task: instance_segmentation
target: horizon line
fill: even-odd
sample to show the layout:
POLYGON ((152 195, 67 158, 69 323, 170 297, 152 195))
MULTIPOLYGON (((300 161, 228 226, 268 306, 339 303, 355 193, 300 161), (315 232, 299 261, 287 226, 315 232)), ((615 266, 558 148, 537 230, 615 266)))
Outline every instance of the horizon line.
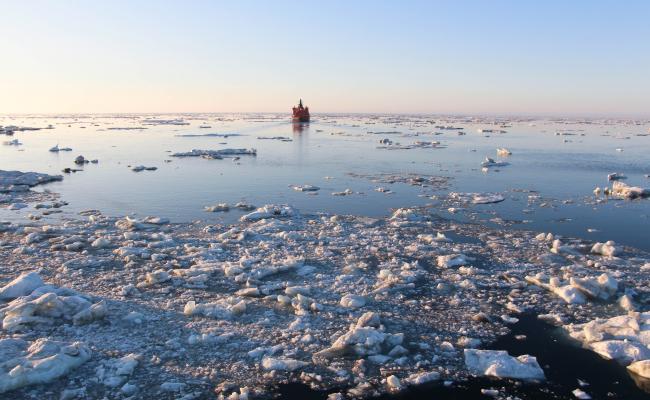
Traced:
MULTIPOLYGON (((364 112, 360 111, 342 112, 343 111, 329 112, 322 112, 312 113, 312 115, 362 115, 385 116, 393 115, 410 116, 467 117, 513 118, 558 119, 597 119, 597 120, 608 119, 646 120, 650 121, 650 114, 644 115, 632 113, 628 114, 618 113, 607 114, 573 113, 561 114, 540 112, 539 114, 533 113, 508 113, 470 112, 466 113, 456 112, 374 112, 364 112)), ((286 111, 161 111, 147 112, 143 111, 127 112, 113 111, 89 112, 78 111, 74 112, 30 112, 0 113, 1 117, 30 116, 69 116, 92 115, 173 115, 195 115, 210 114, 215 115, 238 114, 281 114, 285 113, 291 115, 286 111)))

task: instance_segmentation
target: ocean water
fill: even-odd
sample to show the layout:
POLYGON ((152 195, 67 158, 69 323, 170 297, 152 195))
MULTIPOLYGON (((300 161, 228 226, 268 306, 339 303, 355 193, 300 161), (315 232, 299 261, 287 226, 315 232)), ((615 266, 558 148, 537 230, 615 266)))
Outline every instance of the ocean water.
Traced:
MULTIPOLYGON (((215 213, 204 212, 204 206, 244 201, 256 205, 287 203, 302 211, 365 215, 375 217, 389 215, 394 208, 431 204, 433 213, 445 218, 501 225, 506 229, 527 229, 601 241, 608 240, 650 251, 650 199, 596 201, 593 188, 608 186, 607 175, 614 172, 624 173, 628 185, 650 187, 650 121, 519 119, 431 116, 315 115, 309 124, 294 124, 283 114, 189 114, 181 115, 114 115, 0 116, 0 125, 43 127, 53 125, 53 129, 17 132, 12 137, 0 136, 0 141, 19 139, 21 146, 0 145, 0 169, 60 174, 65 167, 75 168, 74 157, 100 160, 98 164, 86 164, 81 172, 66 174, 63 181, 35 188, 57 192, 68 203, 62 216, 69 216, 85 209, 98 209, 109 215, 161 215, 177 222, 187 222, 199 219, 234 223, 244 212, 239 210, 215 213), (473 205, 457 213, 449 213, 448 192, 479 192, 500 193, 506 200, 495 204, 473 205), (374 183, 366 177, 383 174, 401 177, 411 174, 449 177, 446 187, 424 188, 403 183, 374 183), (257 148, 257 156, 241 156, 239 160, 170 157, 170 153, 202 149, 218 150, 228 148, 257 148), (440 141, 439 148, 382 149, 379 141, 385 138, 405 146, 420 141, 440 141), (509 164, 483 172, 480 163, 488 156, 509 164), (289 186, 308 184, 320 187, 318 192, 297 192, 289 186), (497 158, 496 147, 505 147, 513 153, 508 158, 497 158), (156 166, 156 171, 133 172, 128 166, 156 166), (74 149, 69 152, 48 152, 56 144, 74 149), (354 193, 343 197, 330 194, 348 189, 354 193), (462 128, 463 136, 456 130, 435 128, 449 125, 462 128), (171 119, 182 120, 183 125, 159 123, 171 119), (227 137, 178 135, 237 134, 227 137), (292 141, 258 139, 281 136, 292 141), (390 194, 375 191, 379 186, 392 190, 390 194), (505 133, 482 132, 478 130, 496 129, 505 133)), ((29 208, 19 211, 0 210, 1 219, 19 218, 34 210, 29 208)))

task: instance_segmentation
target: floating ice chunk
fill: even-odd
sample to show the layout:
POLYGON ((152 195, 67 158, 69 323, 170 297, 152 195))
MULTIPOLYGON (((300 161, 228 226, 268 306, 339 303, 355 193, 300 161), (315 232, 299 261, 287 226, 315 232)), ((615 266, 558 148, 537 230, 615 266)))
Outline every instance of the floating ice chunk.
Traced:
POLYGON ((630 199, 650 197, 650 189, 645 189, 645 188, 629 186, 622 182, 618 181, 614 181, 612 185, 611 195, 615 197, 626 199, 630 199))
POLYGON ((504 201, 505 199, 502 195, 498 194, 482 193, 484 194, 475 194, 472 200, 472 203, 477 204, 483 204, 496 203, 504 201))
POLYGON ((485 204, 496 203, 504 201, 505 199, 503 196, 497 193, 466 193, 452 192, 448 195, 450 199, 461 201, 466 203, 481 204, 485 204))
POLYGON ((135 354, 129 354, 120 358, 111 359, 103 362, 96 370, 97 376, 100 382, 109 387, 116 387, 124 385, 129 377, 134 371, 138 364, 142 356, 135 354))
POLYGON ((574 287, 567 285, 566 286, 554 287, 551 291, 563 300, 570 304, 583 304, 587 302, 584 295, 574 287))
POLYGON ((157 167, 148 167, 143 165, 140 165, 131 167, 132 172, 140 172, 145 170, 149 171, 153 171, 157 170, 157 167))
POLYGON ((650 344, 650 338, 643 334, 642 327, 645 326, 642 318, 643 314, 633 313, 629 315, 623 315, 607 319, 597 319, 584 324, 571 324, 564 327, 569 332, 570 336, 586 344, 612 339, 634 341, 642 343, 647 345, 650 344))
POLYGON ((305 286, 289 286, 285 288, 285 293, 289 296, 296 296, 299 294, 305 296, 305 295, 309 295, 311 290, 309 287, 305 286))
POLYGON ((60 175, 51 175, 33 172, 8 171, 0 170, 0 191, 10 191, 19 187, 22 186, 32 187, 38 185, 56 181, 60 181, 64 178, 60 175))
POLYGON ((598 242, 591 247, 591 253, 598 254, 608 257, 616 256, 617 250, 614 246, 616 242, 610 241, 606 241, 608 242, 602 243, 598 242))
POLYGON ((624 295, 619 298, 618 303, 621 308, 627 311, 634 311, 635 309, 636 308, 632 299, 629 295, 624 295))
POLYGON ((620 173, 615 173, 617 172, 608 174, 607 179, 610 181, 612 181, 626 179, 628 178, 624 175, 620 173))
POLYGON ((173 153, 171 157, 200 157, 216 159, 220 159, 224 157, 236 156, 241 155, 249 155, 256 156, 257 152, 256 149, 232 149, 228 149, 212 150, 206 150, 194 149, 189 152, 185 152, 173 153))
POLYGON ((128 285, 123 286, 120 291, 120 294, 125 297, 134 296, 139 295, 140 293, 136 287, 136 286, 132 284, 128 284, 128 285))
POLYGON ((528 355, 522 355, 516 358, 509 355, 506 351, 488 350, 464 349, 465 363, 469 371, 474 374, 479 375, 528 380, 544 380, 545 376, 535 357, 528 355))
POLYGON ((582 292, 570 284, 562 285, 558 278, 552 278, 548 279, 548 282, 544 282, 547 278, 545 274, 539 273, 534 276, 526 276, 525 279, 528 282, 546 289, 555 294, 569 304, 583 304, 586 302, 586 298, 582 292))
POLYGON ((593 350, 604 358, 614 360, 623 365, 628 365, 634 362, 650 359, 650 349, 642 344, 625 340, 608 340, 604 341, 596 342, 590 344, 591 349, 593 350))
POLYGON ((581 389, 578 388, 574 390, 573 389, 572 393, 575 398, 582 400, 588 400, 592 399, 592 397, 581 389))
POLYGON ((607 274, 605 272, 597 278, 570 278, 570 284, 584 293, 593 298, 598 298, 603 300, 607 300, 617 292, 618 288, 618 282, 607 274))
POLYGON ((501 315, 501 320, 506 323, 509 324, 514 324, 518 322, 519 320, 518 318, 512 317, 509 316, 504 314, 505 315, 501 315))
POLYGON ((263 219, 272 218, 284 218, 293 217, 298 215, 298 211, 291 206, 283 205, 266 205, 254 211, 241 217, 241 221, 255 221, 263 219))
POLYGON ((392 349, 396 346, 401 344, 404 338, 403 334, 391 334, 384 332, 384 328, 380 323, 379 315, 373 312, 367 312, 358 319, 357 324, 350 327, 349 331, 337 338, 331 346, 313 355, 317 358, 329 358, 341 356, 349 353, 365 356, 381 355, 382 351, 392 349))
POLYGON ((158 225, 168 224, 170 222, 168 218, 161 217, 157 216, 149 216, 144 218, 143 222, 147 224, 151 224, 158 225))
POLYGON ((89 307, 82 310, 73 316, 73 321, 74 325, 78 325, 87 324, 99 319, 104 318, 108 312, 105 301, 101 300, 103 301, 93 304, 89 307))
POLYGON ((108 239, 101 237, 94 240, 91 244, 92 248, 102 249, 110 246, 112 242, 108 239))
POLYGON ((248 297, 257 297, 261 295, 260 290, 256 287, 248 287, 250 288, 246 288, 238 290, 235 294, 239 296, 248 297))
MULTIPOLYGON (((378 146, 377 149, 398 150, 404 150, 420 148, 444 148, 439 141, 417 141, 411 144, 403 145, 399 143, 393 143, 389 138, 385 138, 379 141, 384 146, 378 146)), ((382 133, 388 133, 387 131, 382 133)))
POLYGON ((482 343, 480 339, 465 337, 467 336, 462 336, 458 339, 457 343, 460 347, 469 348, 475 348, 479 347, 482 343))
POLYGON ((2 318, 2 328, 8 331, 15 331, 22 330, 33 324, 53 324, 60 321, 70 321, 77 325, 91 322, 106 315, 106 307, 104 302, 93 304, 85 298, 68 289, 62 289, 46 285, 38 288, 27 296, 18 297, 0 309, 0 318, 2 318))
POLYGON ((437 256, 437 263, 438 267, 443 268, 448 268, 457 266, 466 265, 470 262, 470 258, 462 254, 453 254, 451 255, 437 256))
POLYGON ((391 221, 395 221, 404 220, 412 222, 417 222, 425 220, 423 216, 418 214, 416 210, 409 208, 397 208, 393 213, 390 218, 391 221))
MULTIPOLYGON (((184 308, 184 314, 189 316, 194 315, 201 315, 212 318, 219 319, 230 319, 236 312, 234 311, 241 311, 240 302, 234 305, 239 310, 232 310, 233 305, 222 304, 220 303, 204 303, 198 304, 194 301, 189 301, 184 308)), ((244 304, 244 310, 245 308, 245 302, 244 304)))
POLYGON ((437 232, 438 233, 434 236, 430 234, 420 234, 416 237, 421 241, 430 244, 432 244, 436 242, 449 242, 450 240, 443 234, 445 233, 437 232))
POLYGON ((317 304, 313 298, 308 297, 299 293, 294 297, 292 298, 290 303, 294 309, 296 315, 305 315, 310 311, 308 310, 317 311, 320 309, 320 305, 317 304))
POLYGON ((440 379, 440 373, 436 371, 432 371, 430 372, 420 372, 411 374, 406 380, 409 383, 415 385, 419 385, 430 382, 440 379))
POLYGON ((90 359, 90 350, 80 342, 69 343, 53 341, 42 337, 31 343, 18 339, 6 339, 0 340, 0 354, 4 355, 0 361, 0 393, 4 393, 24 386, 47 383, 67 374, 90 359))
POLYGON ((233 334, 229 334, 215 335, 212 331, 207 333, 197 334, 191 334, 188 338, 187 342, 191 345, 203 344, 220 343, 226 342, 233 334))
POLYGON ((48 150, 51 152, 69 151, 72 151, 72 149, 68 147, 59 147, 59 145, 58 144, 48 150))
POLYGON ((455 348, 452 343, 451 343, 447 341, 443 341, 440 345, 439 347, 441 351, 450 353, 455 352, 456 349, 455 348))
POLYGON ((290 187, 296 191, 308 192, 312 192, 320 190, 320 187, 312 185, 294 185, 290 187))
POLYGON ((614 360, 623 365, 627 365, 639 362, 643 363, 635 367, 641 370, 645 365, 646 369, 649 363, 642 362, 650 359, 650 333, 650 313, 631 313, 607 319, 598 319, 582 324, 571 324, 564 327, 574 339, 581 341, 585 347, 590 348, 604 358, 614 360))
POLYGON ((285 142, 289 142, 293 141, 291 138, 287 137, 280 136, 268 137, 258 136, 257 139, 260 140, 276 140, 285 142))
POLYGON ((247 305, 246 301, 242 300, 240 301, 235 303, 230 306, 230 312, 235 315, 240 315, 245 313, 247 309, 247 305))
POLYGON ((125 321, 129 323, 138 325, 143 323, 145 319, 144 315, 141 313, 136 311, 132 311, 122 318, 125 321))
POLYGON ((255 207, 254 206, 244 202, 239 202, 235 204, 234 207, 240 209, 244 211, 251 211, 255 209, 255 207))
POLYGON ((208 212, 222 212, 229 211, 230 207, 227 203, 221 203, 214 205, 210 206, 206 206, 204 209, 208 212))
POLYGON ((302 368, 310 364, 309 363, 289 358, 280 358, 264 357, 262 361, 262 367, 267 370, 290 371, 294 371, 302 368))
POLYGON ((380 331, 373 327, 355 327, 335 341, 332 346, 334 348, 343 349, 349 346, 354 346, 356 353, 361 355, 366 354, 376 354, 380 352, 380 346, 386 338, 386 333, 380 331))
POLYGON ((62 264, 63 270, 72 269, 78 269, 95 268, 100 267, 110 262, 110 258, 100 257, 89 256, 85 257, 78 257, 67 261, 62 264))
POLYGON ((366 303, 366 301, 365 297, 356 295, 348 294, 342 297, 340 301, 340 305, 347 308, 351 308, 354 309, 363 307, 366 303))
POLYGON ((560 239, 556 239, 552 241, 552 246, 550 250, 550 251, 555 254, 560 254, 579 255, 579 252, 573 247, 572 246, 563 244, 560 239))
POLYGON ((36 243, 42 241, 45 237, 38 232, 33 232, 29 234, 22 240, 23 243, 28 244, 36 243))
POLYGON ((346 188, 344 191, 336 192, 334 192, 330 193, 334 196, 345 196, 350 195, 354 193, 350 188, 346 188))
POLYGON ((118 220, 115 224, 116 227, 123 230, 154 230, 159 229, 159 225, 170 223, 168 219, 159 217, 147 217, 141 220, 127 216, 123 219, 118 220))
POLYGON ((508 163, 506 162, 498 162, 493 159, 489 157, 486 157, 484 161, 480 165, 485 168, 496 167, 500 167, 508 165, 508 163))
POLYGON ((546 233, 544 233, 542 232, 535 236, 535 239, 538 241, 546 241, 546 233))
POLYGON ((165 282, 171 279, 171 278, 168 272, 164 270, 160 269, 146 274, 145 279, 147 285, 154 285, 156 284, 165 282))
POLYGON ((35 289, 44 285, 44 283, 37 272, 30 272, 28 273, 24 273, 19 276, 0 289, 0 300, 6 300, 13 299, 31 294, 35 289))
POLYGON ((395 375, 391 375, 386 378, 386 384, 389 390, 392 391, 398 391, 402 389, 402 385, 400 380, 395 375))
POLYGON ((629 371, 641 377, 645 378, 650 379, 650 359, 647 360, 637 361, 631 364, 627 367, 628 371, 629 371))

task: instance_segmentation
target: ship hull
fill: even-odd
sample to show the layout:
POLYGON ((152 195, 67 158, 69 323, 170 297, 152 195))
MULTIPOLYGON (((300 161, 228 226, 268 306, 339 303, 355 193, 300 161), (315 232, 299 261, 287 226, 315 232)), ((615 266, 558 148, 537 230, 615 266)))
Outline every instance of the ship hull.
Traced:
POLYGON ((307 107, 303 107, 302 101, 301 99, 297 107, 293 107, 292 109, 293 113, 292 116, 292 120, 295 122, 309 122, 310 118, 309 108, 307 107))

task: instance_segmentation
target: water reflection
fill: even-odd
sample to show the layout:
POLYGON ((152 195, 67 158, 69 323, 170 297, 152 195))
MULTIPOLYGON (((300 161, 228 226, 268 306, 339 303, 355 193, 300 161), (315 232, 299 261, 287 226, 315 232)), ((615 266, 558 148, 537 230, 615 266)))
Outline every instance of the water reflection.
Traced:
POLYGON ((308 148, 308 144, 309 122, 300 122, 292 121, 293 138, 294 142, 297 145, 293 147, 297 150, 296 156, 296 160, 299 165, 302 165, 306 156, 307 158, 308 148))
MULTIPOLYGON (((430 118, 322 115, 308 123, 292 122, 284 115, 247 116, 193 115, 186 125, 149 124, 147 116, 78 118, 62 116, 56 121, 50 117, 0 117, 0 125, 45 126, 55 121, 56 129, 15 133, 24 146, 0 146, 0 169, 31 171, 58 174, 65 168, 80 168, 73 161, 79 155, 100 160, 99 164, 86 164, 82 173, 66 174, 63 181, 42 187, 59 193, 72 214, 85 209, 99 209, 107 215, 161 215, 180 222, 202 219, 238 220, 241 214, 234 210, 229 213, 205 213, 202 207, 220 202, 263 204, 290 204, 305 212, 324 212, 373 216, 389 215, 393 208, 427 204, 433 194, 446 198, 446 191, 501 193, 507 200, 498 204, 473 207, 479 218, 491 219, 496 215, 509 222, 520 222, 509 226, 604 242, 608 240, 650 250, 647 227, 650 216, 650 200, 597 202, 590 196, 595 186, 611 185, 606 176, 613 171, 624 172, 630 185, 648 187, 647 157, 650 137, 640 133, 650 129, 650 121, 641 126, 618 123, 564 123, 552 121, 512 122, 506 134, 484 136, 477 131, 485 127, 486 122, 474 123, 452 119, 447 124, 463 126, 467 134, 459 135, 456 130, 432 128, 430 118), (349 177, 350 171, 366 176, 382 173, 401 175, 406 173, 450 176, 452 186, 440 193, 418 186, 349 177), (170 157, 170 153, 202 149, 220 149, 257 148, 258 157, 242 157, 236 161, 170 157), (485 174, 478 167, 486 156, 494 157, 497 146, 513 150, 509 166, 485 174), (436 140, 446 145, 445 149, 416 148, 399 150, 378 148, 378 140, 386 137, 405 146, 424 141, 436 140), (311 184, 324 188, 317 194, 309 195, 289 189, 292 184, 311 184), (134 173, 128 165, 156 166, 156 171, 134 173), (57 143, 74 151, 54 153, 48 150, 57 143), (339 197, 330 195, 348 188, 359 195, 339 197), (379 185, 392 190, 390 194, 375 190, 379 185), (615 138, 610 131, 624 132, 615 138), (562 134, 572 129, 580 134, 562 134), (289 137, 292 141, 270 140, 289 137), (201 129, 200 125, 211 125, 211 129, 201 129), (238 133, 226 138, 219 134, 238 133)), ((10 213, 24 215, 31 210, 10 213)), ((443 207, 443 216, 450 216, 443 207)))
MULTIPOLYGON (((302 132, 308 132, 309 128, 309 122, 294 122, 292 123, 293 133, 295 135, 300 135, 304 133, 302 132)), ((294 139, 296 139, 295 136, 294 139)))

